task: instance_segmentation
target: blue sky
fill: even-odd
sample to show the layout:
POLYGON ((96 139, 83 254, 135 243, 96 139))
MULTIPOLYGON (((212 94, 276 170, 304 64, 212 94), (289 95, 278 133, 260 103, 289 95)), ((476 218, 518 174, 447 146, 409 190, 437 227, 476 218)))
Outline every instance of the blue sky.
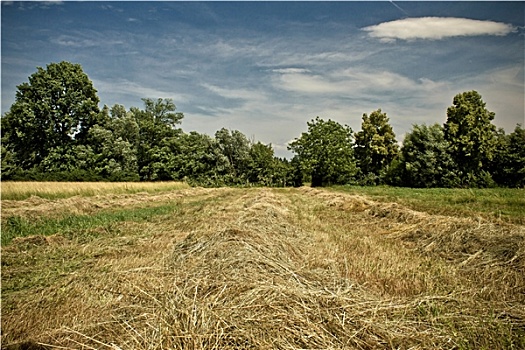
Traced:
POLYGON ((518 122, 524 124, 525 2, 100 2, 1 2, 2 115, 14 101, 17 85, 26 82, 37 66, 44 67, 51 62, 68 61, 81 64, 97 90, 102 104, 142 107, 141 97, 172 98, 180 112, 186 114, 181 127, 187 132, 193 130, 211 135, 223 127, 242 132, 250 138, 272 144, 278 156, 290 156, 286 144, 306 130, 306 122, 318 116, 352 126, 353 131, 359 131, 362 115, 380 108, 388 115, 400 142, 414 124, 445 123, 447 109, 457 93, 475 89, 482 95, 488 109, 496 113, 495 124, 510 133, 518 122))

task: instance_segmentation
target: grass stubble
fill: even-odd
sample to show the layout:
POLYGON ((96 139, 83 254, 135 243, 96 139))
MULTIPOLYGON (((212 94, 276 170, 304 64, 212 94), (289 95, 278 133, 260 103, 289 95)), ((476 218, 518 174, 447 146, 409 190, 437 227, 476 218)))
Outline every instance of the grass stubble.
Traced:
MULTIPOLYGON (((471 217, 462 218, 428 214, 412 210, 395 203, 380 203, 366 197, 309 188, 295 189, 194 189, 173 191, 172 195, 158 196, 148 203, 172 203, 178 209, 140 221, 120 221, 105 226, 85 228, 79 237, 58 233, 48 236, 35 235, 16 239, 2 248, 2 344, 16 346, 22 343, 58 348, 109 349, 357 349, 516 349, 525 347, 525 226, 471 217), (92 230, 94 238, 86 240, 92 230)), ((118 206, 134 208, 142 204, 127 197, 108 196, 109 204, 101 207, 81 205, 76 209, 94 214, 118 206)), ((17 216, 32 216, 31 203, 12 207, 17 216)))

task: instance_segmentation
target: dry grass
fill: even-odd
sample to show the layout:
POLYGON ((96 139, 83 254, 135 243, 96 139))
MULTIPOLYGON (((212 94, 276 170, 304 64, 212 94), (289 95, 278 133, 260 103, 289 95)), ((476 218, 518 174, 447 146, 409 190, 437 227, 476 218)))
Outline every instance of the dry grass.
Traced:
POLYGON ((145 192, 153 192, 177 190, 190 187, 186 183, 180 182, 28 182, 4 181, 0 183, 0 194, 2 199, 7 199, 20 200, 29 198, 33 196, 50 199, 64 198, 74 196, 88 196, 145 192))
MULTIPOLYGON (((238 189, 195 190, 194 194, 156 198, 178 202, 181 208, 176 217, 167 215, 145 223, 124 222, 89 243, 72 241, 59 236, 26 238, 2 248, 3 279, 3 287, 2 310, 2 329, 4 344, 28 341, 54 348, 115 349, 431 349, 490 349, 523 348, 525 344, 525 228, 519 225, 501 225, 472 218, 454 218, 419 213, 395 204, 377 203, 367 198, 303 188, 298 190, 238 189), (16 289, 17 278, 28 284, 16 289), (22 278, 29 273, 35 276, 30 282, 22 278)), ((111 205, 118 206, 120 196, 111 205)))

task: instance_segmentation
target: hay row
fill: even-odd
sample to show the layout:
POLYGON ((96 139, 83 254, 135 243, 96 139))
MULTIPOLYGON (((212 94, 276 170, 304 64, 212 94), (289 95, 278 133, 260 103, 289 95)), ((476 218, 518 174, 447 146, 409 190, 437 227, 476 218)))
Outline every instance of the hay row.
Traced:
POLYGON ((133 194, 117 194, 97 195, 90 197, 77 196, 61 199, 46 199, 36 196, 32 196, 26 200, 2 200, 2 218, 17 216, 34 219, 46 217, 56 217, 68 214, 76 215, 91 214, 98 211, 110 208, 116 208, 148 205, 174 201, 186 197, 195 197, 205 195, 216 195, 216 191, 204 188, 193 188, 191 189, 184 189, 157 194, 150 194, 145 192, 133 194))
POLYGON ((378 298, 350 280, 344 279, 329 269, 310 269, 312 252, 315 248, 311 232, 304 231, 290 223, 289 201, 268 191, 262 191, 254 197, 248 194, 225 208, 225 212, 239 212, 238 218, 229 223, 216 225, 216 230, 196 230, 174 247, 173 254, 166 266, 173 280, 170 292, 156 295, 141 293, 132 308, 125 309, 115 319, 124 335, 115 333, 115 323, 101 324, 88 332, 99 334, 97 340, 88 335, 78 338, 81 332, 69 331, 69 338, 97 349, 103 342, 107 348, 182 349, 339 349, 416 348, 431 334, 432 342, 439 345, 450 341, 441 330, 410 316, 403 320, 402 315, 413 313, 413 303, 378 298), (123 316, 126 312, 141 316, 131 318, 123 316))
POLYGON ((498 224, 479 218, 463 218, 428 214, 412 210, 396 203, 380 203, 360 196, 341 194, 308 188, 301 188, 303 192, 322 200, 327 205, 337 209, 352 212, 359 211, 364 212, 374 219, 382 220, 391 238, 405 241, 407 244, 425 254, 435 254, 447 259, 455 261, 463 266, 476 264, 493 266, 498 265, 505 265, 525 274, 525 227, 520 225, 498 224))
MULTIPOLYGON (((477 226, 471 227, 473 220, 438 217, 406 210, 400 206, 377 203, 364 197, 341 195, 310 189, 293 192, 264 189, 237 191, 237 196, 202 208, 195 226, 184 238, 169 246, 169 254, 159 254, 162 260, 154 263, 146 255, 154 256, 154 250, 144 253, 143 266, 128 262, 121 275, 114 270, 105 283, 94 283, 93 290, 109 301, 100 319, 95 322, 93 314, 87 321, 49 330, 38 339, 49 348, 126 349, 434 349, 489 346, 506 342, 493 336, 507 336, 513 345, 525 331, 525 313, 522 300, 516 297, 523 289, 521 227, 508 226, 502 230, 490 223, 482 223, 482 228, 494 227, 488 233, 477 226), (384 266, 402 257, 403 252, 414 252, 423 256, 437 257, 452 265, 447 274, 458 277, 460 288, 439 294, 430 289, 410 297, 379 292, 371 283, 410 284, 433 276, 395 281, 404 275, 395 269, 404 269, 403 262, 387 271, 384 266), (492 296, 477 296, 478 281, 462 284, 468 276, 462 270, 471 271, 481 282, 492 279, 509 292, 492 296), (344 222, 326 223, 324 215, 336 214, 355 225, 362 225, 360 237, 352 237, 344 222), (489 241, 496 236, 501 238, 510 233, 516 237, 502 248, 489 250, 504 241, 489 241), (465 245, 464 237, 478 237, 472 241, 482 247, 465 245), (375 265, 360 265, 358 260, 353 264, 346 259, 362 259, 375 265), (379 252, 370 258, 359 255, 374 250, 379 252), (342 233, 329 233, 330 229, 341 229, 342 233), (365 279, 352 278, 366 272, 365 279), (318 213, 313 209, 323 206, 318 213)), ((149 249, 160 249, 171 232, 158 234, 160 241, 149 249)), ((221 190, 212 190, 208 196, 219 195, 221 190)), ((81 283, 72 276, 69 283, 81 283)), ((190 216, 172 222, 191 220, 190 216)))

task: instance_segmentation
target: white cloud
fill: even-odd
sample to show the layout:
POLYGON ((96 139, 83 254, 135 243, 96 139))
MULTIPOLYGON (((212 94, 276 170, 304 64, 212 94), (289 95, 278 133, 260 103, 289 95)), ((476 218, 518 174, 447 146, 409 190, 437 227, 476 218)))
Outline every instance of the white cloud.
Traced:
POLYGON ((309 94, 327 94, 339 96, 346 96, 357 97, 369 95, 372 93, 381 94, 385 92, 395 93, 397 95, 422 91, 427 92, 442 88, 447 84, 440 82, 436 82, 424 77, 416 80, 394 73, 387 71, 370 71, 354 68, 335 70, 322 75, 318 74, 309 74, 309 70, 273 70, 281 74, 274 81, 274 88, 295 92, 309 94))
MULTIPOLYGON (((100 80, 92 79, 93 85, 99 92, 99 94, 110 95, 128 95, 136 97, 138 101, 142 98, 170 98, 177 102, 184 102, 188 101, 188 96, 174 92, 161 90, 144 86, 128 80, 118 80, 109 82, 100 80)), ((118 99, 115 103, 117 103, 118 99)))
POLYGON ((337 93, 345 90, 345 82, 336 81, 332 81, 320 75, 302 74, 292 73, 294 74, 282 74, 276 83, 276 87, 289 91, 312 94, 316 94, 337 93))
POLYGON ((254 100, 258 100, 263 97, 262 92, 246 89, 236 89, 224 88, 209 84, 206 83, 201 85, 212 92, 224 98, 231 99, 254 100))
POLYGON ((80 31, 70 32, 73 34, 63 34, 56 37, 50 38, 50 41, 55 44, 66 47, 78 48, 95 47, 112 47, 116 45, 122 45, 126 42, 120 37, 111 33, 102 33, 91 30, 87 30, 85 31, 80 31))
MULTIPOLYGON (((32 1, 28 1, 18 2, 18 9, 23 11, 27 10, 40 9, 46 10, 51 8, 52 6, 59 5, 63 5, 65 1, 57 1, 53 0, 43 1, 34 0, 32 1)), ((14 3, 11 1, 5 1, 7 2, 2 1, 2 5, 11 5, 14 3)))
POLYGON ((366 27, 362 29, 367 32, 370 37, 377 38, 384 42, 392 42, 397 39, 404 40, 414 40, 419 39, 438 40, 450 37, 465 36, 493 35, 498 36, 504 36, 516 30, 516 28, 509 24, 499 22, 476 20, 464 18, 444 17, 423 17, 419 18, 411 18, 381 23, 377 25, 366 27))
POLYGON ((301 68, 283 68, 279 69, 273 69, 272 72, 276 73, 287 74, 302 73, 306 73, 311 72, 307 69, 301 68))

